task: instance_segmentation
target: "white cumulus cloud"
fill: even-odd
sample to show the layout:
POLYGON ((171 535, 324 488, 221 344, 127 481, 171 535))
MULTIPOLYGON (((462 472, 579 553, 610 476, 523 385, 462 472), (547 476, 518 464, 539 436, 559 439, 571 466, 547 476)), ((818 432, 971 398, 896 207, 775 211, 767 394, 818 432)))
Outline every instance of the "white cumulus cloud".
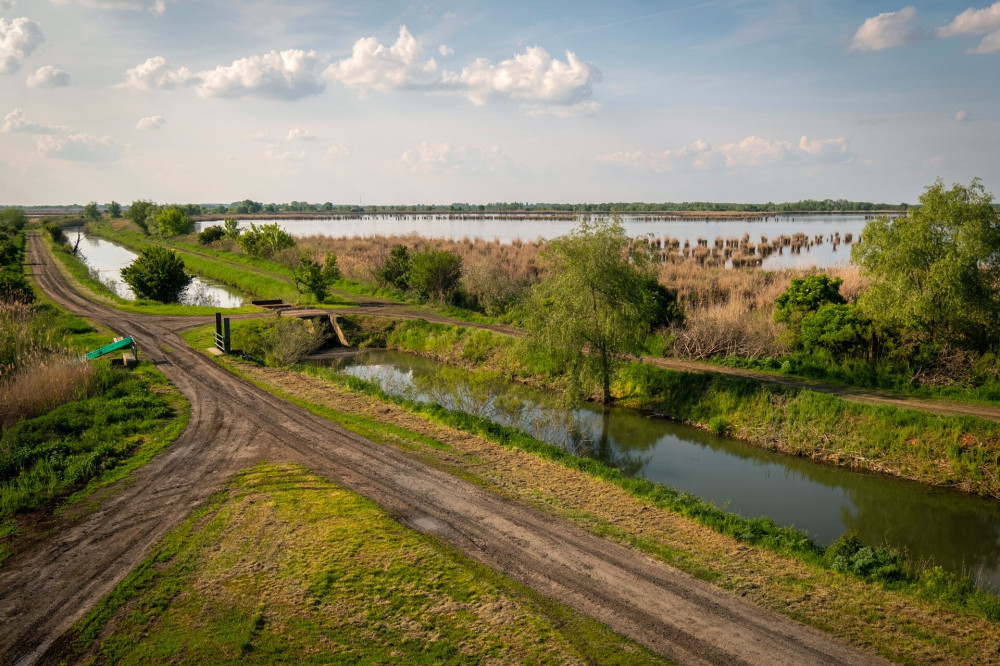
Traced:
POLYGON ((300 140, 298 141, 314 141, 317 139, 313 132, 308 130, 303 130, 297 127, 296 127, 289 130, 285 138, 288 141, 300 140))
POLYGON ((139 91, 160 90, 171 90, 179 87, 196 84, 199 78, 186 67, 175 68, 162 56, 155 56, 126 71, 125 81, 114 86, 118 89, 130 89, 139 91))
POLYGON ((680 171, 758 167, 794 162, 814 164, 832 164, 848 162, 854 159, 846 140, 842 137, 826 139, 810 139, 803 135, 797 143, 781 140, 771 140, 756 136, 749 136, 740 141, 714 146, 701 139, 682 147, 655 152, 637 151, 602 154, 594 158, 596 162, 635 169, 641 171, 680 171))
POLYGON ((252 56, 236 60, 230 66, 220 66, 197 75, 201 82, 198 89, 200 95, 215 97, 236 97, 255 96, 264 98, 294 100, 321 93, 325 87, 317 72, 320 61, 315 51, 292 50, 272 51, 261 56, 252 56))
POLYGON ((917 11, 912 5, 895 12, 885 12, 867 19, 857 30, 850 44, 850 51, 874 51, 909 45, 919 40, 922 36, 921 30, 916 23, 917 11))
POLYGON ((955 115, 955 120, 961 122, 968 120, 968 112, 965 110, 958 110, 955 115))
POLYGON ((984 36, 978 45, 968 51, 973 54, 988 54, 1000 51, 1000 2, 996 2, 989 7, 978 10, 970 8, 957 15, 951 23, 935 31, 935 36, 942 38, 958 36, 984 36))
POLYGON ((16 73, 20 68, 24 60, 34 52, 40 44, 44 42, 44 37, 39 25, 35 22, 25 17, 9 20, 0 17, 0 74, 9 74, 16 73))
POLYGON ((409 32, 405 26, 401 26, 396 40, 391 46, 385 47, 374 37, 361 38, 354 44, 351 56, 329 65, 324 74, 327 78, 352 88, 386 90, 431 86, 440 81, 435 60, 427 57, 421 44, 409 32))
POLYGON ((454 49, 449 46, 445 44, 440 44, 438 47, 438 51, 440 55, 445 57, 450 56, 454 54, 454 49))
POLYGON ((161 129, 166 122, 164 117, 157 115, 141 118, 136 125, 136 129, 154 131, 161 129))
POLYGON ((79 162, 112 163, 116 161, 125 153, 125 146, 109 136, 96 136, 85 134, 74 134, 69 133, 60 135, 51 135, 40 137, 38 141, 38 150, 40 154, 46 157, 79 162))
POLYGON ((166 8, 166 0, 52 0, 54 4, 61 5, 78 5, 91 8, 102 9, 125 10, 137 11, 146 10, 154 14, 160 15, 164 13, 166 8))
POLYGON ((592 95, 592 85, 602 79, 601 72, 591 63, 585 62, 570 51, 566 51, 566 62, 555 59, 539 46, 533 46, 509 59, 494 64, 483 58, 479 58, 463 68, 460 73, 446 73, 444 82, 459 85, 474 104, 480 105, 496 97, 505 97, 530 103, 552 105, 574 105, 586 100, 592 95))
POLYGON ((27 78, 26 85, 30 88, 48 88, 68 86, 71 82, 69 75, 64 71, 54 66, 48 65, 39 68, 27 78))
POLYGON ((52 134, 64 133, 68 130, 65 127, 29 121, 21 108, 16 108, 7 114, 2 125, 0 125, 0 132, 7 133, 52 134))

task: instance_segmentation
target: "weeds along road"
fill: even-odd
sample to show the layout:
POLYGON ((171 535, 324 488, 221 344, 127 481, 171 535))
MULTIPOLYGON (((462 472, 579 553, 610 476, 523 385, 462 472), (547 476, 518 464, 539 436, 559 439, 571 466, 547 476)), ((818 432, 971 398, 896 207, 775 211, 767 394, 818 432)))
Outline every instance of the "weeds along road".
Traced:
POLYGON ((192 403, 190 424, 178 440, 93 511, 76 522, 66 520, 33 547, 12 557, 0 570, 0 664, 48 662, 59 637, 149 553, 155 542, 223 484, 228 475, 262 460, 297 463, 375 501, 405 526, 437 536, 476 560, 590 616, 679 663, 771 664, 882 663, 827 635, 750 604, 638 552, 597 537, 556 518, 492 494, 479 487, 422 464, 397 449, 373 443, 255 387, 229 373, 183 343, 176 331, 194 323, 188 318, 129 315, 87 300, 69 286, 37 235, 29 237, 30 268, 42 289, 61 306, 123 334, 132 334, 147 357, 157 359, 164 373, 192 403))

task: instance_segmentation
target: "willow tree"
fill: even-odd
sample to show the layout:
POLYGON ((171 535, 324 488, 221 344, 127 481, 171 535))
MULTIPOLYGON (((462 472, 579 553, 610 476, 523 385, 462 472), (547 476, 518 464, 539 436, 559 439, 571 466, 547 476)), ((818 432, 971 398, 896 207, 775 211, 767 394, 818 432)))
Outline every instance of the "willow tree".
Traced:
POLYGON ((940 179, 920 196, 920 207, 901 218, 879 217, 865 226, 861 241, 852 248, 852 260, 873 282, 859 299, 859 305, 875 321, 884 327, 913 332, 926 339, 979 350, 995 345, 1000 332, 1000 225, 991 195, 977 178, 968 186, 956 184, 947 190, 940 179))
POLYGON ((634 248, 619 220, 613 218, 597 222, 583 221, 572 232, 549 243, 540 257, 548 268, 549 277, 534 287, 527 306, 526 322, 533 339, 567 355, 574 379, 601 383, 604 403, 611 402, 611 376, 622 355, 639 353, 657 317, 657 299, 647 253, 643 247, 634 248))

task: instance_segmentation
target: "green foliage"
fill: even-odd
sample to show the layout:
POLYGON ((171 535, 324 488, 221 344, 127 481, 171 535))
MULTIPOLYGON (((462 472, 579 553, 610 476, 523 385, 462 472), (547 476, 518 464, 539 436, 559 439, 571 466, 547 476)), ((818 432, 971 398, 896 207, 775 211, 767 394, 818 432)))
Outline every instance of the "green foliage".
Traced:
POLYGON ((604 402, 612 401, 610 387, 611 377, 620 353, 638 353, 658 316, 658 301, 656 292, 650 288, 651 276, 645 253, 630 253, 630 241, 619 219, 594 222, 584 221, 568 235, 552 240, 541 257, 550 266, 550 277, 534 287, 527 309, 525 321, 534 339, 572 358, 575 379, 590 384, 595 377, 601 382, 604 402))
POLYGON ((155 215, 156 206, 151 200, 134 200, 129 207, 126 216, 146 235, 150 235, 150 226, 155 215))
POLYGON ((27 217, 23 210, 15 208, 4 208, 0 210, 0 233, 11 235, 23 229, 27 223, 27 217))
POLYGON ((24 276, 19 270, 14 270, 7 268, 0 268, 0 302, 15 303, 31 303, 35 298, 34 292, 24 276))
POLYGON ((246 199, 241 202, 235 203, 230 207, 229 212, 236 214, 253 214, 261 212, 264 206, 260 203, 249 199, 246 199))
POLYGON ((404 292, 409 286, 410 256, 407 247, 401 244, 391 247, 390 255, 382 266, 376 270, 374 276, 381 286, 391 285, 404 292))
POLYGON ((156 217, 157 230, 160 236, 169 237, 190 233, 193 225, 180 209, 175 206, 168 206, 159 211, 156 217))
POLYGON ((108 213, 111 219, 120 219, 122 216, 122 206, 117 202, 113 200, 107 204, 108 213))
POLYGON ((876 337, 870 320, 856 307, 850 304, 825 304, 817 311, 804 317, 801 321, 801 335, 800 342, 804 351, 810 353, 821 351, 827 352, 835 359, 843 359, 853 356, 870 356, 876 337))
POLYGON ((123 465, 141 443, 140 438, 155 436, 176 414, 162 394, 151 390, 152 383, 163 383, 153 372, 129 373, 115 370, 103 362, 96 365, 92 397, 62 405, 39 417, 20 421, 3 433, 0 444, 0 520, 21 512, 36 508, 97 476, 123 465))
POLYGON ((54 222, 46 222, 43 226, 43 230, 48 233, 53 242, 61 245, 66 242, 66 237, 62 226, 54 222))
POLYGON ((205 245, 220 240, 225 237, 226 231, 220 225, 215 225, 204 228, 198 235, 198 240, 200 244, 205 245))
POLYGON ((276 367, 282 367, 298 362, 317 349, 325 342, 324 331, 320 329, 312 322, 293 317, 279 317, 271 319, 239 322, 232 330, 232 347, 246 358, 255 362, 276 367))
POLYGON ((20 263, 22 254, 22 250, 19 236, 6 238, 0 236, 0 266, 7 266, 20 263))
POLYGON ((892 219, 883 216, 868 223, 859 242, 852 248, 852 260, 873 282, 859 299, 859 305, 870 318, 883 328, 914 332, 923 339, 980 351, 995 346, 1000 332, 1000 223, 993 205, 993 198, 975 178, 968 187, 956 184, 948 191, 940 179, 920 196, 921 206, 906 216, 892 219))
POLYGON ((238 238, 238 243, 245 253, 251 256, 268 259, 282 249, 294 247, 295 243, 294 238, 285 231, 281 229, 277 223, 266 224, 258 228, 255 224, 251 222, 250 229, 243 231, 238 238))
POLYGON ((853 532, 849 531, 828 547, 824 554, 825 563, 835 571, 851 574, 866 581, 876 581, 886 584, 896 583, 909 577, 904 569, 902 556, 885 548, 874 548, 864 545, 853 532))
POLYGON ((235 240, 239 238, 241 232, 237 218, 226 218, 223 220, 224 238, 235 240))
POLYGON ((140 251, 140 255, 128 266, 121 270, 122 279, 131 287, 137 298, 154 300, 164 303, 176 303, 193 278, 185 273, 185 262, 172 250, 159 246, 144 246, 140 251))
POLYGON ((652 329, 666 328, 672 325, 682 325, 684 321, 684 313, 678 301, 676 293, 659 283, 654 276, 648 280, 647 287, 653 295, 655 305, 654 316, 651 325, 652 329))
POLYGON ((452 301, 458 289, 462 268, 462 258, 457 254, 448 250, 425 249, 412 255, 410 259, 410 268, 408 276, 408 282, 411 289, 421 298, 425 300, 433 298, 442 303, 447 303, 452 301))
POLYGON ((84 206, 83 215, 87 219, 95 222, 100 220, 102 216, 96 201, 91 201, 84 206))
POLYGON ((845 300, 839 291, 842 279, 819 274, 803 278, 794 278, 788 288, 775 300, 774 321, 787 323, 793 330, 797 328, 804 317, 819 310, 823 306, 829 304, 845 304, 845 300))

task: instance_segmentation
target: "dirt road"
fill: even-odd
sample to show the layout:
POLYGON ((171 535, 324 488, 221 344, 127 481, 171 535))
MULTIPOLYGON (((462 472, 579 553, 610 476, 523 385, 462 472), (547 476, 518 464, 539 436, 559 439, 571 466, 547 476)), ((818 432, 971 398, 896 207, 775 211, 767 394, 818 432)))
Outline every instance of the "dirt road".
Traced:
POLYGON ((133 477, 135 481, 80 521, 64 524, 30 551, 17 554, 0 569, 0 664, 46 662, 51 644, 145 557, 157 540, 223 483, 227 476, 262 459, 298 463, 377 502, 406 526, 441 537, 474 559, 580 611, 679 663, 773 664, 880 663, 880 658, 862 653, 822 633, 752 605, 647 556, 589 534, 561 520, 500 497, 450 475, 423 465, 397 449, 373 443, 250 385, 186 347, 175 332, 191 320, 125 314, 90 302, 70 289, 37 237, 30 237, 31 268, 42 288, 59 304, 123 334, 132 334, 147 356, 162 359, 161 369, 192 403, 191 423, 176 443, 133 477))

